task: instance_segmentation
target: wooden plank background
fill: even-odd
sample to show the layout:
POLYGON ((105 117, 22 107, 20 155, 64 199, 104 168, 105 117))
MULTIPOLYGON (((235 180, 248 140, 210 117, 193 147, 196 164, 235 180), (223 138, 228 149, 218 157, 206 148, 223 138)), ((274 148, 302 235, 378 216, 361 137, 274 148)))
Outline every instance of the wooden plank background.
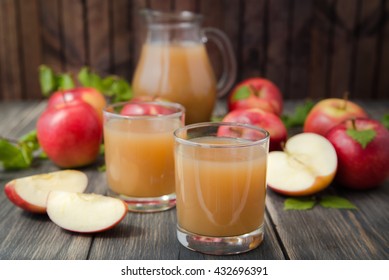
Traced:
MULTIPOLYGON (((223 30, 232 41, 238 65, 237 82, 247 77, 264 76, 274 81, 281 89, 286 99, 340 97, 348 89, 353 99, 389 99, 389 0, 210 0, 54 0, 0 0, 0 100, 41 99, 38 81, 38 65, 47 64, 55 70, 75 73, 86 64, 102 75, 117 74, 131 81, 144 35, 144 30, 138 10, 147 7, 166 11, 177 10, 188 10, 203 14, 205 18, 203 26, 212 26, 223 30)), ((217 75, 221 72, 218 53, 210 47, 210 56, 217 75)))

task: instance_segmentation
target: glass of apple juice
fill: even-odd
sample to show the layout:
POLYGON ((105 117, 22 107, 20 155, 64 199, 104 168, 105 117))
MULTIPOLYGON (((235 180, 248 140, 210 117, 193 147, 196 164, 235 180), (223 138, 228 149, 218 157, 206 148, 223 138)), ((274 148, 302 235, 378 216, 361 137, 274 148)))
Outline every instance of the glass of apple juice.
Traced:
POLYGON ((266 171, 269 141, 269 133, 264 129, 250 125, 234 123, 217 122, 199 123, 179 128, 174 132, 175 140, 175 156, 177 208, 177 238, 182 245, 192 250, 208 254, 219 255, 238 254, 254 249, 262 243, 264 232, 264 220, 266 185, 266 171))
POLYGON ((127 102, 110 105, 104 109, 104 137, 106 172, 108 187, 108 194, 121 199, 127 203, 129 211, 138 212, 154 212, 167 210, 175 206, 176 200, 175 188, 174 149, 174 130, 184 126, 185 110, 180 104, 168 102, 138 101, 127 102))

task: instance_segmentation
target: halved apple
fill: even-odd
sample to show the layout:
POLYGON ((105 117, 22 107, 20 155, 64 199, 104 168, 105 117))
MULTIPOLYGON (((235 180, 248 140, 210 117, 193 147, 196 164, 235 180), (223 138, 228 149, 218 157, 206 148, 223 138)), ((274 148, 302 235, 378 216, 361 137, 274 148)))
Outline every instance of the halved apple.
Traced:
POLYGON ((83 172, 75 170, 62 170, 43 174, 39 174, 15 179, 6 184, 4 190, 9 200, 17 206, 28 211, 36 213, 46 213, 46 205, 48 194, 54 190, 62 190, 70 192, 84 192, 87 187, 88 182, 88 178, 83 172))
POLYGON ((61 191, 53 191, 48 195, 47 206, 47 214, 52 221, 60 227, 73 232, 85 233, 98 232, 110 229, 119 223, 125 216, 128 210, 127 204, 122 200, 115 198, 92 193, 73 193, 61 191))
POLYGON ((285 195, 294 196, 300 196, 311 195, 327 188, 334 178, 337 168, 337 154, 332 144, 323 136, 313 133, 300 133, 290 138, 285 145, 284 151, 274 151, 269 153, 267 176, 268 187, 277 192, 285 195))

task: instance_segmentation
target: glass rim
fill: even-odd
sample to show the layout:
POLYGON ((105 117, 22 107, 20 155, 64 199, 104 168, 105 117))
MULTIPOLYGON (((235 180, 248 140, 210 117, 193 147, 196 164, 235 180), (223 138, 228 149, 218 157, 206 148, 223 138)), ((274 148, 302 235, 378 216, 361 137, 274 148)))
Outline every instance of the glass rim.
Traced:
POLYGON ((206 148, 238 148, 254 146, 259 144, 260 145, 269 141, 270 137, 270 133, 263 128, 254 125, 242 123, 234 122, 226 122, 220 121, 222 122, 205 122, 192 124, 176 129, 173 133, 175 140, 176 141, 182 144, 206 148), (242 139, 248 140, 248 142, 244 142, 231 145, 213 144, 205 143, 201 143, 195 142, 190 139, 185 139, 177 135, 185 131, 195 128, 209 127, 216 126, 220 127, 225 126, 230 126, 246 128, 254 130, 262 133, 265 135, 260 139, 256 140, 252 140, 243 138, 242 139))
POLYGON ((154 24, 164 24, 168 23, 173 24, 179 24, 185 22, 189 23, 190 22, 199 22, 203 19, 202 15, 194 12, 185 10, 179 11, 170 11, 172 12, 156 10, 148 8, 145 8, 140 10, 140 14, 145 17, 145 18, 149 23, 154 24))
POLYGON ((185 107, 178 103, 167 101, 134 101, 128 100, 130 101, 126 101, 109 104, 103 108, 103 116, 114 117, 123 119, 134 120, 151 120, 156 119, 156 120, 173 118, 182 117, 185 113, 185 107), (167 108, 173 108, 177 111, 169 114, 147 115, 123 115, 118 112, 113 111, 108 111, 109 108, 114 108, 126 105, 127 104, 150 104, 161 105, 167 108))

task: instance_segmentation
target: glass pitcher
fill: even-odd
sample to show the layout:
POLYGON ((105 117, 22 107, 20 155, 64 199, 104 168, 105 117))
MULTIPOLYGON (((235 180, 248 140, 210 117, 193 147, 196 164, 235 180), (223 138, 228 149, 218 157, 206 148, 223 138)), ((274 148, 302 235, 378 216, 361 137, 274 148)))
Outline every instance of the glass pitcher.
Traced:
POLYGON ((141 96, 145 95, 157 97, 182 104, 186 110, 186 124, 209 121, 211 117, 217 98, 224 96, 235 82, 236 74, 236 63, 231 44, 226 35, 220 30, 213 28, 201 28, 202 16, 188 11, 168 13, 147 9, 140 11, 146 22, 147 31, 146 39, 142 46, 139 60, 134 75, 132 83, 134 96, 141 96), (222 54, 223 72, 218 82, 216 79, 205 46, 207 40, 213 40, 222 54))

